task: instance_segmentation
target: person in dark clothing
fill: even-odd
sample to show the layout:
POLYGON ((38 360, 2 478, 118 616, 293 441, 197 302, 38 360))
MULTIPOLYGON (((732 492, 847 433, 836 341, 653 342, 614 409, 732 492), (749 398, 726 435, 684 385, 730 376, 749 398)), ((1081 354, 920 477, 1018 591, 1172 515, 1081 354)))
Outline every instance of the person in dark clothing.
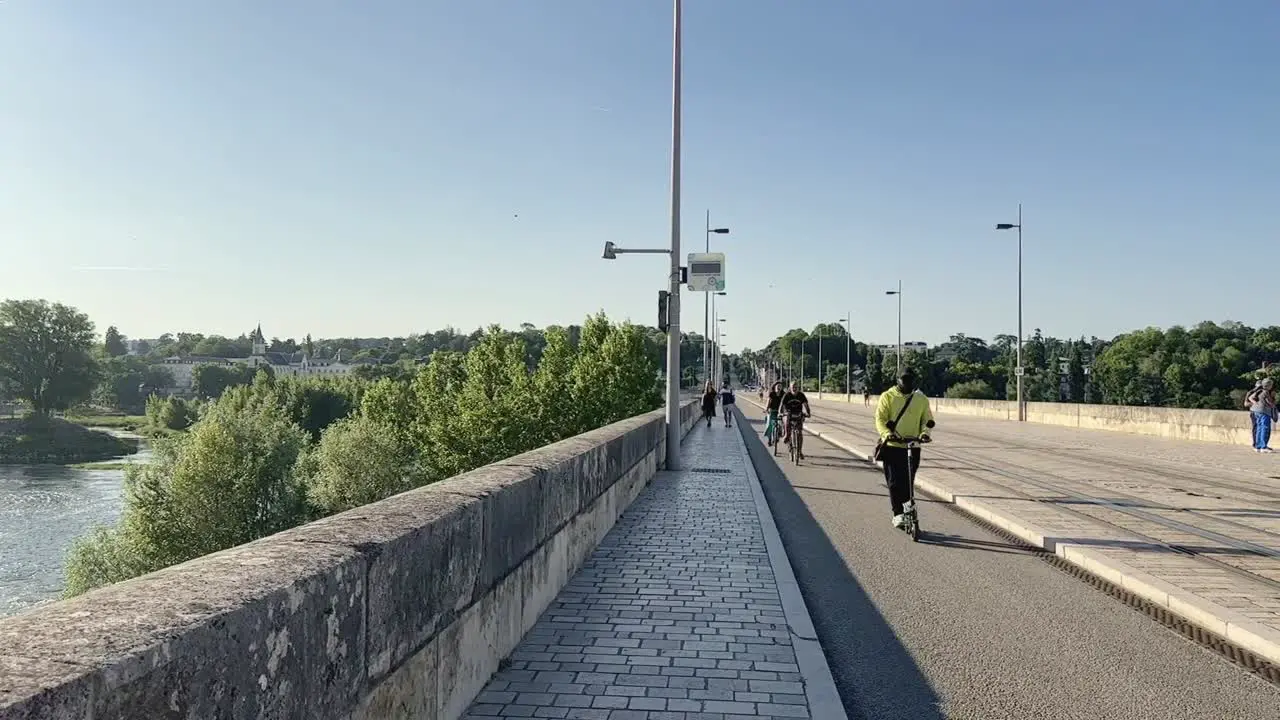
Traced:
POLYGON ((707 423, 707 427, 710 427, 712 419, 716 414, 717 393, 712 383, 709 380, 705 385, 701 398, 701 408, 707 423))
POLYGON ((890 498, 893 526, 902 527, 905 511, 914 509, 911 480, 920 464, 921 452, 919 447, 910 450, 906 440, 913 439, 927 443, 935 423, 926 395, 917 389, 917 375, 908 367, 901 371, 897 384, 881 394, 875 416, 875 425, 882 444, 879 453, 890 498))
POLYGON ((729 381, 725 379, 720 395, 720 401, 724 417, 725 427, 731 427, 732 410, 735 403, 735 396, 729 381))
POLYGON ((798 431, 804 417, 809 417, 811 412, 807 397, 799 388, 797 382, 792 382, 788 390, 782 397, 780 401, 780 415, 785 419, 784 434, 784 443, 789 444, 791 440, 791 434, 794 426, 798 431))

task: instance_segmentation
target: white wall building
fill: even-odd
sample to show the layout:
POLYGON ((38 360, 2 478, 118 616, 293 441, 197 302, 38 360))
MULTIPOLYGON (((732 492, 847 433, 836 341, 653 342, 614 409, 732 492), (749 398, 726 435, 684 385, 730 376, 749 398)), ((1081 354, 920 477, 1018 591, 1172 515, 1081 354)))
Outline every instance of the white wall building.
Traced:
POLYGON ((349 374, 355 366, 340 361, 328 360, 312 360, 304 353, 287 354, 267 351, 265 338, 259 325, 251 335, 253 346, 250 358, 224 358, 200 356, 173 357, 160 361, 156 366, 164 368, 172 374, 174 382, 169 392, 180 394, 189 394, 193 386, 193 376, 195 368, 202 365, 216 365, 226 367, 236 367, 244 365, 251 367, 269 367, 277 377, 312 377, 341 376, 349 374))
POLYGON ((269 366, 278 377, 301 377, 340 376, 349 374, 355 366, 338 361, 313 360, 304 353, 289 354, 276 352, 267 352, 265 338, 259 325, 251 335, 253 345, 251 357, 241 361, 253 367, 269 366))

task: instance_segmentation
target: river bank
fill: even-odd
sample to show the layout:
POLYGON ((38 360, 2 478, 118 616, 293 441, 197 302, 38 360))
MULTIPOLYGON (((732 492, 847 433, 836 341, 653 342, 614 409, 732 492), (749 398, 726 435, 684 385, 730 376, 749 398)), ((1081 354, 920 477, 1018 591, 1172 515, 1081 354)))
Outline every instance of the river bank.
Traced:
POLYGON ((92 428, 57 418, 31 416, 22 418, 0 419, 0 465, 62 465, 109 460, 136 453, 139 447, 139 437, 133 433, 92 428))

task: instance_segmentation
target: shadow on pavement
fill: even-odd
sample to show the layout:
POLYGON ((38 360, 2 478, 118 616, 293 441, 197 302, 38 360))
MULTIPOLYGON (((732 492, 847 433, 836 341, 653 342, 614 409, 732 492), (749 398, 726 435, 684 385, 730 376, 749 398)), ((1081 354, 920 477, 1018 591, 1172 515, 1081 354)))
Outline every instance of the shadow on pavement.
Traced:
POLYGON ((1012 554, 1029 554, 1034 552, 1028 548, 1013 544, 967 538, 950 534, 931 532, 923 529, 919 542, 926 544, 958 549, 976 550, 999 553, 1012 554))
POLYGON ((739 409, 737 426, 743 437, 817 631, 848 717, 865 720, 889 719, 881 708, 873 718, 863 707, 863 697, 892 698, 893 717, 908 720, 944 720, 939 708, 941 701, 896 634, 871 601, 804 502, 776 464, 770 453, 752 427, 759 423, 744 417, 739 409))

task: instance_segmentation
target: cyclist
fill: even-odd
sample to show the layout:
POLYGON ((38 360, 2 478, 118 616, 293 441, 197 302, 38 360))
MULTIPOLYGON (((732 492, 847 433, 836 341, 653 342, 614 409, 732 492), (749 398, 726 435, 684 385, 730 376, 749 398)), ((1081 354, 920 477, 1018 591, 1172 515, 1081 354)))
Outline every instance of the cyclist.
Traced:
POLYGON ((927 397, 917 389, 917 375, 909 366, 901 371, 896 384, 880 395, 874 421, 881 440, 879 455, 888 487, 893 516, 892 525, 902 527, 904 511, 914 509, 911 495, 910 478, 919 466, 921 455, 919 447, 909 451, 904 438, 916 438, 925 443, 930 441, 930 433, 935 425, 927 397))
POLYGON ((783 383, 779 381, 773 384, 769 392, 766 404, 766 419, 765 436, 770 447, 780 440, 781 433, 778 414, 784 391, 783 383))
POLYGON ((807 397, 799 388, 797 382, 792 381, 787 392, 782 397, 780 401, 780 414, 785 418, 784 433, 784 443, 790 445, 794 424, 796 432, 800 431, 803 418, 811 416, 811 412, 807 397))
POLYGON ((722 388, 720 392, 720 400, 724 418, 725 427, 731 427, 732 410, 735 403, 735 397, 729 380, 724 380, 722 388))

